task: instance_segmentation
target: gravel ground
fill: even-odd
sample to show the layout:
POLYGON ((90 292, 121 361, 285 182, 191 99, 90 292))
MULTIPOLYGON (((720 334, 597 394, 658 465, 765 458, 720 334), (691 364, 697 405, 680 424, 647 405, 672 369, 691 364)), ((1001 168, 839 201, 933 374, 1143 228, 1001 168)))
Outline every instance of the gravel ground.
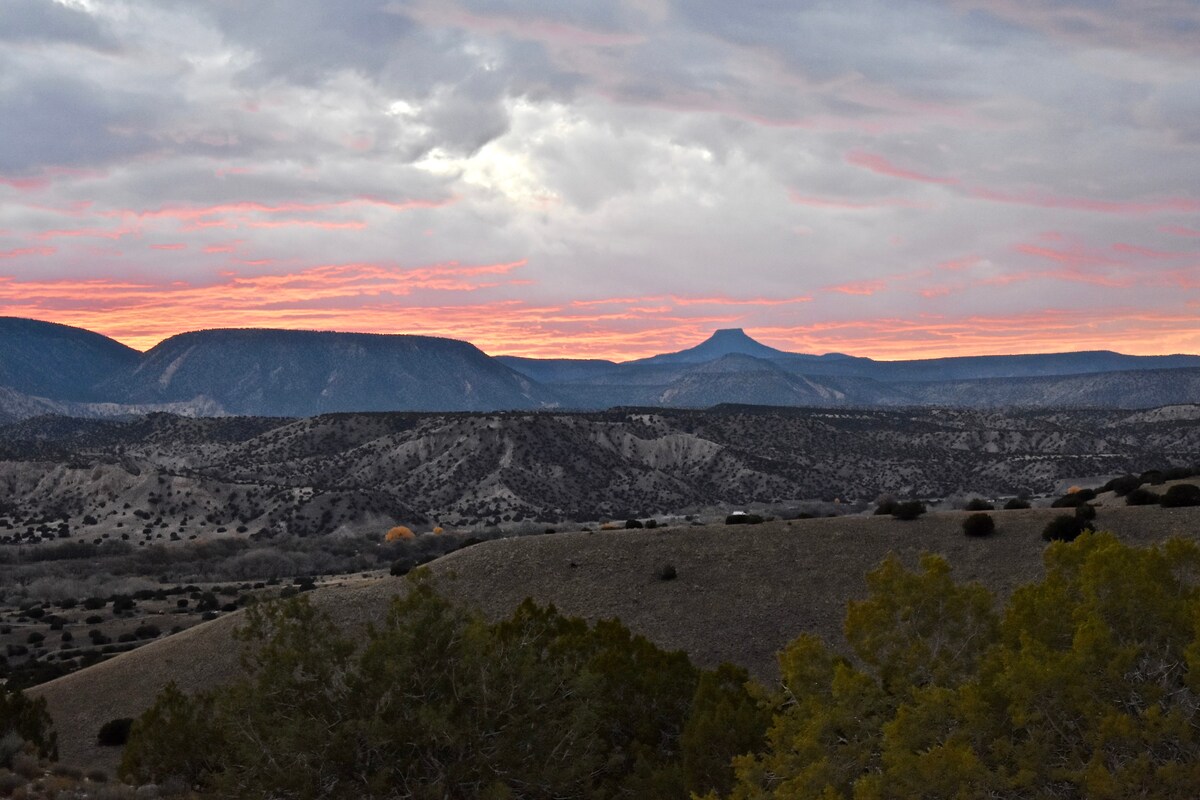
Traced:
MULTIPOLYGON (((1059 510, 996 511, 997 533, 986 539, 969 539, 960 532, 965 512, 934 513, 908 523, 884 517, 846 517, 769 523, 757 526, 717 526, 559 534, 489 541, 446 556, 429 565, 445 592, 494 618, 504 616, 527 596, 591 620, 616 617, 663 647, 686 650, 697 663, 708 666, 727 660, 746 666, 760 681, 776 678, 775 652, 802 631, 816 632, 842 647, 841 623, 847 601, 864 593, 863 575, 892 550, 910 564, 925 550, 946 555, 960 580, 980 580, 1001 596, 1041 576, 1042 528, 1059 510), (677 570, 676 580, 660 580, 656 573, 667 563, 677 570)), ((140 714, 169 680, 190 691, 229 680, 238 673, 238 645, 230 640, 241 614, 230 614, 30 690, 46 698, 59 731, 62 762, 85 768, 114 769, 120 753, 93 745, 97 730, 108 720, 140 714)), ((348 579, 319 589, 310 596, 341 625, 352 630, 383 620, 388 598, 405 589, 403 578, 348 579)), ((1196 536, 1200 531, 1200 508, 1101 507, 1096 522, 1129 542, 1148 543, 1174 535, 1196 536)))

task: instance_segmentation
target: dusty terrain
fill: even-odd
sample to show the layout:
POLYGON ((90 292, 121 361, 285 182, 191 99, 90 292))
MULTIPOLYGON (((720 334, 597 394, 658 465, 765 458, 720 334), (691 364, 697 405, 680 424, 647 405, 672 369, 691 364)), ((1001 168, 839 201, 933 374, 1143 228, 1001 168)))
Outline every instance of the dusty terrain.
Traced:
MULTIPOLYGON (((845 602, 864 593, 863 575, 891 551, 912 563, 923 550, 945 554, 960 580, 979 580, 1000 595, 1040 576, 1042 547, 1041 530, 1057 510, 996 511, 997 533, 986 539, 969 539, 961 533, 962 512, 935 513, 907 523, 884 517, 844 517, 769 523, 757 526, 716 526, 565 534, 497 540, 466 548, 435 561, 430 566, 444 592, 495 617, 504 615, 527 596, 589 619, 617 617, 663 647, 684 649, 699 663, 709 665, 725 660, 745 665, 762 681, 775 676, 774 653, 801 631, 814 631, 838 643, 845 602), (676 567, 677 580, 661 581, 656 573, 666 563, 676 567)), ((63 761, 81 766, 113 769, 118 753, 94 746, 95 733, 106 720, 139 714, 169 680, 189 690, 207 687, 237 675, 238 648, 230 640, 241 613, 231 613, 31 690, 46 698, 60 730, 63 761)), ((1131 542, 1150 543, 1173 535, 1200 536, 1200 508, 1100 507, 1097 524, 1131 542)), ((352 630, 381 619, 389 598, 406 587, 403 578, 382 577, 320 588, 309 595, 340 624, 352 630)))

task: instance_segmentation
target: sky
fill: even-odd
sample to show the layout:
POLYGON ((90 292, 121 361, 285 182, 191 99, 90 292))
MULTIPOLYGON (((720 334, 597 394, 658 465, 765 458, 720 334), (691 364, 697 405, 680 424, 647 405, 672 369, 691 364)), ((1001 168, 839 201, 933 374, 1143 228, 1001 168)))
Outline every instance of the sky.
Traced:
POLYGON ((802 353, 844 352, 883 359, 1100 349, 1142 354, 1200 352, 1200 3, 1195 0, 852 0, 841 2, 686 0, 255 0, 1 0, 0 5, 0 313, 87 327, 143 350, 176 333, 203 328, 272 327, 437 335, 469 340, 491 354, 629 359, 691 346, 718 328, 740 327, 765 344, 802 353))

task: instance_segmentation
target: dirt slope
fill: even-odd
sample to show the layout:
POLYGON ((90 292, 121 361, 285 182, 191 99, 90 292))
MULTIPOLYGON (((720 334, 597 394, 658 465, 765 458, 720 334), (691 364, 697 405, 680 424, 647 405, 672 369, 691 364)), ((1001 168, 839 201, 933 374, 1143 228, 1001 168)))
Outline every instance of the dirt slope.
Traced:
MULTIPOLYGON (((885 518, 844 517, 752 526, 561 534, 488 542, 444 557, 430 565, 445 592, 496 617, 506 614, 527 595, 590 619, 616 616, 663 647, 684 649, 701 665, 727 660, 744 665, 763 681, 775 677, 775 651, 800 632, 815 631, 838 643, 845 602, 864 593, 863 575, 892 550, 911 564, 922 550, 946 554, 960 580, 979 579, 1001 595, 1041 574, 1041 529, 1056 510, 996 512, 997 534, 982 541, 961 535, 962 512, 932 514, 911 523, 885 518), (670 562, 679 574, 675 581, 659 581, 655 570, 670 562)), ((46 697, 60 733, 62 760, 75 765, 113 769, 118 753, 92 746, 97 730, 108 719, 139 714, 170 679, 189 691, 230 679, 238 671, 238 647, 230 638, 240 616, 234 613, 36 688, 33 693, 46 697)), ((389 598, 406 587, 403 578, 383 578, 318 589, 311 597, 340 624, 352 629, 382 619, 389 598)), ((1200 530, 1200 509, 1100 508, 1098 523, 1129 541, 1146 543, 1177 534, 1193 536, 1200 530)))

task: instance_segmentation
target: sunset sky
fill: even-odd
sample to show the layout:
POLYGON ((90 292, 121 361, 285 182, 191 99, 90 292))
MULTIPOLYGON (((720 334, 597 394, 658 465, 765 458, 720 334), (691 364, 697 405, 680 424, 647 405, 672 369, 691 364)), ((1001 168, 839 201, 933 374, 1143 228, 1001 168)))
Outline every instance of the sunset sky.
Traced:
POLYGON ((277 327, 441 335, 470 340, 491 354, 626 358, 689 347, 717 328, 740 327, 768 345, 801 352, 841 351, 884 359, 1105 348, 1140 354, 1200 351, 1200 4, 1193 0, 987 0, 807 2, 489 0, 0 0, 0 313, 85 326, 143 350, 179 331, 219 327, 277 327))

